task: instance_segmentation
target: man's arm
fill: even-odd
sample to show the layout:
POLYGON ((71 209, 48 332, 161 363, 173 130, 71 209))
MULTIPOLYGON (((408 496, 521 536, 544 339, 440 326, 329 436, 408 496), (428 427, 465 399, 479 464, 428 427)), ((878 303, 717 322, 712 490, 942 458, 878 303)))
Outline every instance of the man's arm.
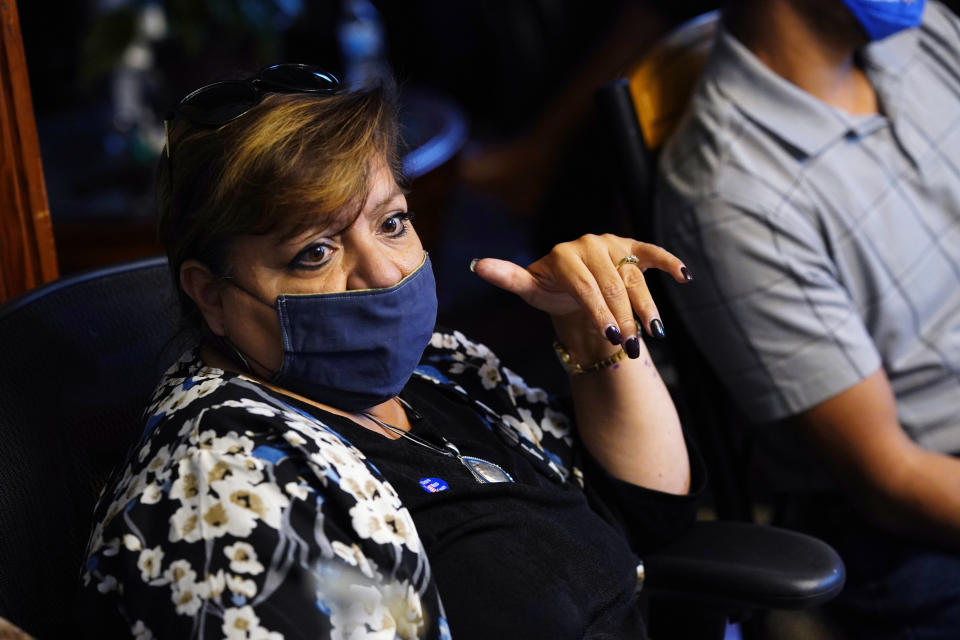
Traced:
POLYGON ((922 449, 909 438, 898 422, 895 399, 885 372, 881 368, 851 388, 785 421, 808 439, 832 470, 841 486, 870 521, 892 532, 960 549, 960 459, 922 449))

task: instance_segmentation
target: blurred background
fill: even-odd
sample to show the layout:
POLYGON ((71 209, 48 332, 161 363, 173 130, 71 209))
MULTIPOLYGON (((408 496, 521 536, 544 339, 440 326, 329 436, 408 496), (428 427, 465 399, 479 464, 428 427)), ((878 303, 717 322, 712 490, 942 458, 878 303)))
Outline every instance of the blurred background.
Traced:
POLYGON ((638 59, 662 34, 680 22, 720 4, 702 0, 462 0, 407 0, 403 2, 356 0, 81 0, 54 3, 21 1, 18 5, 61 275, 110 263, 160 253, 154 232, 153 173, 164 140, 162 120, 166 110, 192 89, 216 80, 244 77, 277 61, 315 63, 358 83, 391 71, 401 87, 406 156, 416 226, 435 262, 440 298, 440 320, 496 347, 505 361, 529 378, 548 386, 564 377, 549 348, 553 333, 543 317, 477 279, 466 268, 473 257, 501 257, 526 265, 556 243, 589 231, 631 234, 631 226, 619 198, 605 142, 593 117, 593 92, 638 59))

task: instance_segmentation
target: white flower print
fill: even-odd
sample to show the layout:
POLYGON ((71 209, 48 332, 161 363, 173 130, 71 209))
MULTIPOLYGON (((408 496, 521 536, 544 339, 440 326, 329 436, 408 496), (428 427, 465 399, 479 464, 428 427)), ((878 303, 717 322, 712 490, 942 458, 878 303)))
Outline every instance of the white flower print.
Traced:
POLYGON ((391 640, 395 638, 411 639, 419 637, 424 625, 422 606, 417 593, 407 582, 376 585, 351 585, 347 594, 331 603, 331 639, 336 640, 391 640))
POLYGON ((120 538, 113 538, 105 543, 103 550, 103 555, 108 557, 117 555, 119 553, 120 543, 120 538))
POLYGON ((131 632, 134 636, 135 640, 154 640, 154 634, 147 628, 142 620, 137 620, 135 624, 131 628, 131 632))
POLYGON ((227 546, 223 552, 230 561, 230 570, 236 573, 247 573, 256 575, 264 571, 263 565, 258 561, 256 552, 251 544, 244 542, 236 542, 235 544, 227 546))
POLYGON ((141 494, 147 485, 147 470, 143 469, 138 474, 129 477, 129 481, 126 485, 120 499, 125 503, 141 494))
POLYGON ((173 562, 164 574, 164 578, 169 579, 171 586, 171 601, 175 606, 176 614, 192 616, 196 614, 202 604, 203 600, 208 596, 210 588, 206 581, 196 582, 196 573, 187 560, 181 559, 173 562))
POLYGON ((539 444, 542 438, 542 431, 540 426, 534 418, 530 410, 518 407, 517 412, 521 419, 509 414, 504 414, 502 417, 505 422, 512 427, 519 433, 535 444, 539 444))
POLYGON ((181 582, 192 583, 196 578, 196 573, 192 568, 189 562, 184 559, 179 559, 172 562, 164 573, 164 576, 168 582, 173 584, 181 582))
POLYGON ((494 388, 501 380, 500 374, 496 367, 487 360, 479 369, 479 374, 483 387, 488 390, 494 388))
POLYGON ((192 458, 188 457, 182 457, 178 463, 178 475, 176 480, 172 484, 170 489, 169 498, 179 500, 185 505, 195 505, 199 502, 200 494, 200 478, 198 478, 197 466, 192 458))
POLYGON ((247 605, 239 608, 228 608, 224 611, 223 616, 222 630, 225 636, 225 640, 248 640, 248 633, 259 627, 259 618, 255 613, 251 606, 247 605))
POLYGON ((348 545, 340 541, 332 541, 332 547, 336 555, 345 561, 350 565, 358 568, 365 577, 371 579, 375 576, 375 571, 370 560, 365 555, 356 543, 348 545))
POLYGON ((207 588, 207 599, 213 599, 218 598, 223 592, 226 587, 226 579, 223 570, 218 570, 217 574, 207 574, 205 581, 207 588))
POLYGON ((194 616, 202 605, 208 590, 206 583, 177 583, 172 586, 171 596, 171 600, 175 607, 176 613, 180 615, 194 616))
POLYGON ((548 395, 543 389, 528 386, 525 380, 521 376, 504 366, 502 369, 507 379, 511 393, 514 397, 521 396, 531 403, 548 403, 548 395))
POLYGON ((405 545, 414 552, 420 552, 420 542, 412 518, 406 508, 402 507, 399 500, 386 496, 373 499, 361 500, 350 509, 351 522, 357 534, 362 538, 368 538, 379 544, 396 544, 405 545))
POLYGON ((543 430, 557 438, 565 441, 568 445, 572 443, 569 420, 567 416, 548 407, 545 411, 544 417, 540 424, 543 430))
POLYGON ((251 599, 256 596, 257 590, 257 584, 252 580, 230 574, 226 574, 226 583, 231 592, 251 599))
POLYGON ((390 582, 382 588, 383 602, 396 623, 396 634, 401 638, 419 638, 425 624, 422 605, 419 595, 411 585, 405 582, 390 582))
MULTIPOLYGON (((255 606, 273 606, 284 594, 296 592, 300 586, 266 581, 274 548, 258 546, 267 539, 288 536, 291 523, 284 514, 294 500, 304 500, 308 506, 297 516, 316 517, 313 532, 302 539, 309 548, 293 562, 319 562, 315 583, 320 613, 334 616, 332 637, 390 639, 419 637, 427 632, 427 614, 440 608, 432 576, 412 517, 392 486, 382 478, 362 454, 321 421, 276 402, 262 402, 269 397, 245 394, 252 384, 225 386, 224 373, 201 368, 196 355, 180 364, 156 390, 152 423, 161 412, 168 415, 133 452, 121 480, 111 485, 99 508, 100 517, 91 540, 91 562, 84 576, 90 591, 133 591, 128 578, 118 583, 118 566, 135 564, 144 584, 137 588, 138 596, 148 585, 157 596, 150 606, 162 605, 170 615, 202 617, 205 628, 215 620, 227 638, 250 640, 284 640, 281 634, 262 626, 255 606), (391 581, 393 576, 417 576, 413 584, 391 581), (388 575, 381 575, 377 564, 392 567, 388 575), (337 585, 336 593, 322 589, 323 585, 337 585), (154 522, 169 528, 157 532, 154 522)), ((480 375, 485 387, 503 383, 497 360, 482 344, 463 347, 457 335, 437 333, 430 341, 445 350, 446 365, 460 365, 469 376, 480 375)), ((131 636, 151 640, 153 635, 133 608, 130 612, 131 636)), ((312 601, 304 604, 316 615, 312 601)), ((429 622, 442 625, 442 617, 429 622)))
POLYGON ((452 350, 458 347, 457 338, 453 335, 437 332, 433 332, 430 343, 434 348, 452 350))
POLYGON ((485 360, 492 360, 497 363, 499 362, 486 345, 475 343, 470 340, 459 331, 454 331, 454 335, 456 339, 465 349, 468 356, 483 358, 485 360))
POLYGON ((197 434, 197 440, 201 447, 179 461, 179 475, 171 486, 170 497, 181 500, 181 506, 170 520, 170 540, 193 542, 201 538, 209 539, 228 534, 241 538, 250 535, 259 520, 276 529, 280 524, 282 510, 289 505, 289 499, 274 483, 264 482, 263 463, 247 453, 251 447, 246 438, 230 434, 224 437, 216 437, 210 432, 197 434))
POLYGON ((145 504, 155 504, 159 502, 163 495, 162 486, 156 483, 151 483, 144 488, 139 500, 145 504))
POLYGON ((224 504, 236 509, 254 514, 258 519, 276 530, 280 526, 282 510, 290 505, 290 500, 277 485, 265 482, 254 485, 242 477, 230 476, 221 481, 211 483, 212 488, 217 492, 224 504))
POLYGON ((117 590, 118 586, 118 580, 112 575, 107 575, 97 584, 97 589, 102 595, 117 590))
POLYGON ((168 540, 172 542, 184 541, 190 543, 200 540, 202 531, 201 527, 199 510, 197 504, 184 504, 176 511, 169 521, 170 527, 169 529, 168 540))
POLYGON ((170 393, 166 395, 159 404, 149 409, 150 415, 162 413, 169 415, 185 407, 194 401, 213 392, 225 382, 218 376, 203 377, 199 375, 187 379, 170 393), (189 383, 191 386, 184 391, 183 386, 189 383))
POLYGON ((267 417, 273 417, 278 415, 278 411, 273 407, 266 403, 248 398, 242 398, 239 400, 228 400, 222 403, 222 406, 244 408, 248 412, 255 415, 259 415, 267 417))
POLYGON ((161 481, 166 479, 170 473, 169 465, 170 459, 170 449, 169 445, 164 445, 155 452, 151 460, 147 466, 147 471, 154 473, 155 477, 161 481))
POLYGON ((146 549, 142 550, 138 558, 137 565, 141 572, 141 578, 144 582, 148 582, 160 576, 162 560, 165 554, 159 545, 151 549, 146 549))
POLYGON ((253 441, 248 437, 239 435, 234 431, 230 431, 224 436, 214 438, 211 452, 219 454, 234 455, 249 455, 253 448, 253 441))
POLYGON ((200 536, 204 539, 210 539, 228 535, 241 538, 249 537, 256 525, 256 514, 253 510, 241 507, 229 501, 219 500, 214 502, 206 503, 201 515, 200 536))
POLYGON ((301 500, 307 500, 310 493, 307 487, 307 485, 294 482, 289 482, 284 485, 284 489, 287 494, 301 500))
POLYGON ((307 440, 303 438, 300 434, 293 430, 289 430, 284 433, 284 439, 290 444, 294 446, 302 446, 306 444, 307 440))

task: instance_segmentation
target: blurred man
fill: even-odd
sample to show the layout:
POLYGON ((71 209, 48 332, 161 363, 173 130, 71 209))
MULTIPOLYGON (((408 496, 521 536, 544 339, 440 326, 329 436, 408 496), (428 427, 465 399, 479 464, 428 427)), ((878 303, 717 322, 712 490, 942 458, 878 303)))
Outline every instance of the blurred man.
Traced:
POLYGON ((659 240, 689 265, 698 285, 676 292, 675 302, 699 346, 740 406, 758 426, 757 439, 780 473, 774 478, 792 521, 836 545, 847 565, 850 581, 840 604, 864 637, 956 637, 960 632, 960 438, 960 20, 940 3, 917 0, 741 0, 728 4, 713 52, 687 117, 662 154, 657 221, 659 240))

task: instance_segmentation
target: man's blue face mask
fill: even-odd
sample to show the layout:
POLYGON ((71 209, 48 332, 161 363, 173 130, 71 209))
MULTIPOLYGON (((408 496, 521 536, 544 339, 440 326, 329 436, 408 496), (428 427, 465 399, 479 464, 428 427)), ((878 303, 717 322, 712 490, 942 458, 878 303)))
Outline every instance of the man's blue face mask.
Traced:
POLYGON ((411 376, 431 338, 436 321, 437 305, 435 281, 429 256, 425 252, 423 264, 397 284, 387 288, 301 295, 282 294, 277 297, 275 305, 270 305, 235 282, 237 288, 277 311, 283 343, 282 367, 269 378, 271 382, 316 401, 353 413, 368 409, 397 395, 411 376))
POLYGON ((880 40, 905 29, 920 26, 925 5, 925 0, 843 0, 866 31, 871 40, 880 40))

